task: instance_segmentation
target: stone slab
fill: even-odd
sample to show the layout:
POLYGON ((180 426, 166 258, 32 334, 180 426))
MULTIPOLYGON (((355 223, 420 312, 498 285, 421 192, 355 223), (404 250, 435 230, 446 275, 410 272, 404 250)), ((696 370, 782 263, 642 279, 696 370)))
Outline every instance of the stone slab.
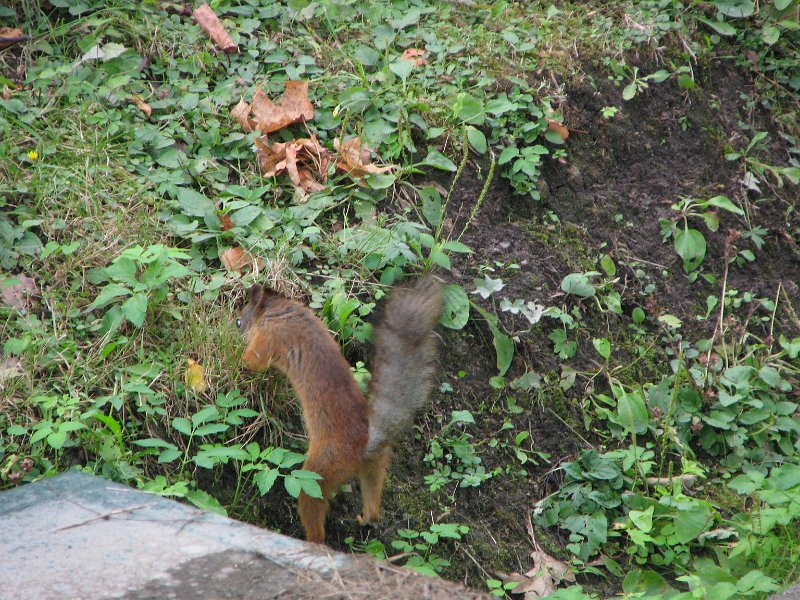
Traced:
POLYGON ((136 600, 168 598, 194 600, 201 598, 233 599, 351 597, 353 593, 370 598, 488 598, 484 594, 371 559, 341 553, 216 515, 161 497, 81 473, 67 473, 0 493, 0 595, 5 600, 81 599, 118 598, 136 600))

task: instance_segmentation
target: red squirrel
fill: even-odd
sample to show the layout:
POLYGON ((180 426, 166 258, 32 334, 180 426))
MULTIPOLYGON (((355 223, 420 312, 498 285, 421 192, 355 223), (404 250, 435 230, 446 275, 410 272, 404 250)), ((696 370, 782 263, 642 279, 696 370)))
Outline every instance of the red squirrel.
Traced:
POLYGON ((438 345, 435 328, 442 311, 441 285, 429 275, 406 287, 397 287, 391 293, 382 318, 375 330, 376 353, 372 377, 366 398, 357 384, 338 344, 322 321, 307 307, 268 288, 255 285, 250 289, 248 302, 240 311, 237 325, 247 344, 242 357, 243 366, 252 371, 262 371, 273 365, 287 376, 301 404, 309 442, 304 468, 319 474, 323 498, 317 499, 302 493, 299 498, 299 514, 308 542, 325 542, 325 520, 330 500, 343 484, 358 477, 362 496, 362 514, 357 518, 361 524, 379 522, 385 474, 391 458, 393 443, 411 426, 416 411, 426 402, 434 371, 438 345))

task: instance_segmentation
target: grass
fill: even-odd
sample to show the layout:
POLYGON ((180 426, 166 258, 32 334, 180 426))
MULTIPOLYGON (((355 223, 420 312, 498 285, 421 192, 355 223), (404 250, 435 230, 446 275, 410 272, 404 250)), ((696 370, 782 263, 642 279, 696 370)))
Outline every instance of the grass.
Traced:
MULTIPOLYGON (((0 304, 0 490, 70 469, 81 469, 297 535, 293 454, 306 450, 299 411, 287 382, 273 373, 256 377, 240 370, 235 310, 251 280, 266 281, 311 303, 338 336, 351 363, 369 362, 369 324, 389 284, 434 267, 450 283, 440 389, 393 470, 385 526, 373 532, 354 526, 354 493, 344 492, 334 509, 331 544, 340 549, 355 548, 503 594, 497 578, 531 569, 527 517, 550 552, 579 575, 564 597, 620 592, 626 597, 679 597, 679 593, 761 596, 798 580, 799 486, 781 468, 797 463, 798 435, 790 424, 796 397, 800 327, 792 289, 776 295, 764 281, 792 278, 776 240, 797 248, 797 95, 796 1, 743 18, 729 15, 722 0, 702 7, 670 2, 484 4, 325 0, 311 7, 222 2, 214 5, 240 49, 237 54, 219 54, 180 4, 28 0, 0 10, 1 25, 18 23, 31 39, 0 53, 0 285, 5 290, 32 276, 39 291, 21 305, 0 304), (645 142, 667 148, 683 135, 713 130, 723 181, 693 181, 695 188, 727 194, 747 215, 719 214, 721 232, 696 219, 709 250, 690 281, 670 243, 629 248, 631 230, 657 231, 660 206, 620 197, 589 201, 580 181, 635 168, 617 162, 638 132, 673 134, 645 142), (331 151, 337 138, 360 135, 377 163, 397 165, 391 174, 359 180, 332 170, 322 193, 299 194, 286 176, 262 177, 254 163, 253 140, 229 115, 232 107, 260 86, 274 99, 289 79, 309 80, 316 114, 313 121, 270 134, 270 143, 314 135, 331 151), (754 80, 754 91, 734 107, 721 104, 709 76, 720 57, 754 80), (242 275, 226 270, 219 256, 237 246, 265 260, 261 271, 242 275), (675 128, 647 102, 696 117, 698 132, 675 128), (745 237, 725 243, 726 227, 750 233, 760 224, 770 231, 765 249, 745 237), (647 484, 647 477, 670 478, 684 471, 701 474, 698 486, 647 484), (204 367, 204 391, 185 380, 188 358, 204 367), (551 307, 539 321, 518 310, 533 299, 551 307), (550 340, 560 330, 574 346, 559 359, 550 340), (426 49, 425 63, 413 66, 400 58, 406 49, 426 49), (696 536, 676 539, 671 522, 696 524, 696 536), (584 169, 564 191, 560 164, 584 169), (487 277, 504 285, 479 299, 477 283, 487 277), (578 288, 561 283, 576 270, 586 274, 578 288), (598 134, 591 145, 576 119, 598 134), (760 130, 773 133, 746 152, 760 130), (554 122, 571 128, 566 144, 554 122), (626 220, 609 229, 614 211, 626 220), (747 519, 760 513, 769 527, 747 519)), ((679 198, 662 198, 665 213, 679 198)))

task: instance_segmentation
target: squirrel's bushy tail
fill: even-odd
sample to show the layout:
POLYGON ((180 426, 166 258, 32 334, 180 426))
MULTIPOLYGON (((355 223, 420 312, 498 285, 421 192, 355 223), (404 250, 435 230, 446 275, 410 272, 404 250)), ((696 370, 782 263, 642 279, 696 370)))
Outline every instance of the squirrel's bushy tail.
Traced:
POLYGON ((442 311, 441 285, 430 275, 409 286, 398 288, 393 291, 384 312, 383 319, 376 328, 375 339, 376 352, 368 395, 371 406, 368 442, 365 454, 370 455, 390 444, 410 426, 417 410, 426 402, 436 362, 438 341, 434 330, 442 311))

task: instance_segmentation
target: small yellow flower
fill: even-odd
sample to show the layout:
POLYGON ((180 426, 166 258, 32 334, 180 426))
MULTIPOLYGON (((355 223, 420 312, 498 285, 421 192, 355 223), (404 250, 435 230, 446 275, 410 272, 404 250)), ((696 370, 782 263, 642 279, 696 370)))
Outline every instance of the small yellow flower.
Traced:
POLYGON ((37 151, 33 150, 29 151, 28 151, 27 155, 32 161, 36 161, 39 157, 39 155, 37 151))

